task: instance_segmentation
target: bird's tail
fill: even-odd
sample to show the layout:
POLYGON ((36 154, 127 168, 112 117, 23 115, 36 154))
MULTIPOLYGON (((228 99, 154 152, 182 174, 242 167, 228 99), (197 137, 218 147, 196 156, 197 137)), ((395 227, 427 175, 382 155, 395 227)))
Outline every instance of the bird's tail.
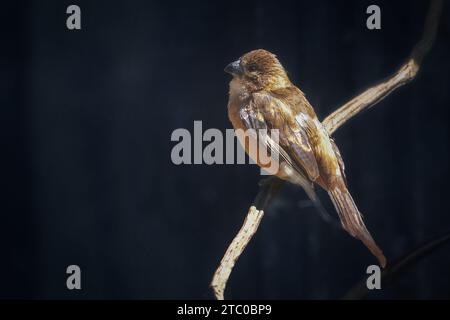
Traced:
POLYGON ((342 225, 345 230, 353 236, 361 240, 371 252, 379 261, 380 265, 384 268, 386 264, 386 259, 382 251, 375 242, 363 222, 361 214, 355 204, 350 194, 346 189, 342 190, 338 188, 328 191, 328 192, 337 211, 342 225))

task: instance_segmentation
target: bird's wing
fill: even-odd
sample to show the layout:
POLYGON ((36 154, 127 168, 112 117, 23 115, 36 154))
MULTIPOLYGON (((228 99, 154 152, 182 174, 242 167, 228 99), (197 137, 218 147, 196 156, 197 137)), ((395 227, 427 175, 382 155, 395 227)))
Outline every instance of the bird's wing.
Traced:
POLYGON ((342 176, 345 183, 345 185, 347 185, 347 181, 345 173, 345 165, 342 158, 341 154, 336 144, 332 138, 330 136, 330 141, 334 152, 338 161, 338 163, 340 170, 342 176))
MULTIPOLYGON (((292 182, 301 186, 305 191, 325 221, 330 223, 334 223, 331 217, 324 208, 314 190, 314 186, 312 182, 319 176, 318 166, 308 136, 308 126, 289 114, 290 108, 281 100, 271 96, 268 94, 258 93, 253 95, 254 99, 246 106, 240 109, 240 118, 246 129, 263 130, 262 133, 264 141, 271 153, 277 153, 277 159, 285 161, 297 173, 293 178, 292 182), (272 129, 278 129, 278 142, 272 139, 272 129), (264 134, 264 131, 271 134, 264 134)), ((261 130, 258 135, 261 139, 261 130)))
MULTIPOLYGON (((279 141, 278 151, 281 158, 288 162, 293 168, 303 175, 307 175, 311 181, 316 180, 319 175, 319 171, 313 149, 310 143, 310 137, 313 129, 310 126, 311 121, 306 114, 301 114, 300 117, 293 114, 292 108, 280 99, 274 97, 268 93, 260 92, 253 94, 253 98, 246 108, 241 108, 241 120, 248 129, 265 129, 269 130, 277 129, 279 141)), ((272 151, 274 142, 269 140, 267 143, 272 151)))

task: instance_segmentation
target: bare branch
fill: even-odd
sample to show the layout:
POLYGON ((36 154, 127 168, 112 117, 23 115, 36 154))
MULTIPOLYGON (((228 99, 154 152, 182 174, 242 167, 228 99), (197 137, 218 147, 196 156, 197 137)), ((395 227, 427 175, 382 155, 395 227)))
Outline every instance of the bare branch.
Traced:
MULTIPOLYGON (((368 89, 339 108, 325 119, 323 123, 330 135, 350 119, 359 113, 370 108, 396 89, 414 79, 419 69, 423 59, 430 50, 436 36, 439 20, 443 5, 442 0, 431 0, 429 11, 427 15, 422 38, 414 48, 408 60, 395 74, 385 81, 368 89)), ((214 275, 211 283, 216 299, 220 300, 224 300, 224 292, 228 279, 237 260, 257 230, 264 214, 265 209, 283 184, 283 181, 275 177, 271 177, 261 183, 260 189, 255 199, 254 204, 249 210, 243 225, 229 246, 214 275)))
POLYGON ((380 101, 396 89, 414 79, 419 69, 423 59, 430 50, 436 36, 440 16, 442 9, 442 0, 432 0, 425 24, 422 38, 414 48, 409 58, 403 66, 392 76, 387 80, 370 88, 348 102, 324 119, 323 124, 328 131, 330 135, 350 119, 361 112, 368 109, 380 101))
POLYGON ((214 275, 210 286, 211 286, 214 292, 216 299, 223 300, 225 287, 236 261, 242 253, 258 228, 264 214, 264 210, 259 210, 256 208, 266 208, 270 202, 279 191, 284 182, 276 177, 272 176, 260 182, 260 189, 254 201, 254 205, 250 207, 246 218, 243 225, 229 246, 214 275))
POLYGON ((245 248, 256 231, 264 214, 263 210, 257 210, 255 206, 251 206, 243 225, 238 233, 228 248, 215 273, 211 285, 217 300, 224 300, 224 292, 227 281, 231 273, 236 261, 244 250, 245 248))

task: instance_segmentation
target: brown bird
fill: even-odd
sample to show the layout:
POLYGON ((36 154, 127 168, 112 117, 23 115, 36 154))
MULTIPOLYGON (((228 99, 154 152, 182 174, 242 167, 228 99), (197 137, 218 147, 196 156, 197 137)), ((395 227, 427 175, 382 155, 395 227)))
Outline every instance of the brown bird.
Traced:
MULTIPOLYGON (((383 268, 386 264, 386 260, 382 252, 373 239, 363 222, 362 217, 348 190, 344 170, 344 163, 337 147, 322 124, 318 119, 312 107, 301 90, 291 83, 285 70, 275 55, 265 50, 260 49, 252 51, 226 66, 225 71, 233 76, 230 84, 228 108, 228 115, 234 129, 249 130, 267 130, 268 133, 262 140, 272 156, 276 154, 279 161, 278 171, 274 173, 280 178, 303 187, 310 199, 316 204, 320 203, 314 191, 314 183, 318 185, 327 191, 337 211, 343 227, 348 233, 362 241, 377 258, 383 268), (278 135, 278 142, 270 138, 269 133, 276 128, 278 135)), ((259 166, 264 167, 258 157, 250 153, 248 141, 240 139, 241 143, 248 154, 259 166)))

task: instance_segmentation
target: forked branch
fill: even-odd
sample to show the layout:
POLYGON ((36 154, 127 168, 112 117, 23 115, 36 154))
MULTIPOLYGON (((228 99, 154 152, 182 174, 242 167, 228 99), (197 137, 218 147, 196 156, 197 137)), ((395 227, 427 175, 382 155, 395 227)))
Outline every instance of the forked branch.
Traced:
MULTIPOLYGON (((387 80, 376 85, 370 88, 354 98, 339 108, 327 117, 322 122, 330 135, 345 123, 359 113, 370 108, 387 96, 396 89, 414 79, 420 68, 423 59, 430 50, 435 39, 443 4, 443 0, 431 0, 430 6, 425 23, 422 38, 413 49, 410 56, 406 62, 402 65, 398 71, 387 80)), ((233 268, 237 260, 257 230, 264 214, 265 209, 283 184, 283 182, 275 176, 263 181, 253 204, 250 208, 243 225, 227 249, 214 275, 210 286, 213 290, 217 300, 224 300, 224 291, 233 268)))

